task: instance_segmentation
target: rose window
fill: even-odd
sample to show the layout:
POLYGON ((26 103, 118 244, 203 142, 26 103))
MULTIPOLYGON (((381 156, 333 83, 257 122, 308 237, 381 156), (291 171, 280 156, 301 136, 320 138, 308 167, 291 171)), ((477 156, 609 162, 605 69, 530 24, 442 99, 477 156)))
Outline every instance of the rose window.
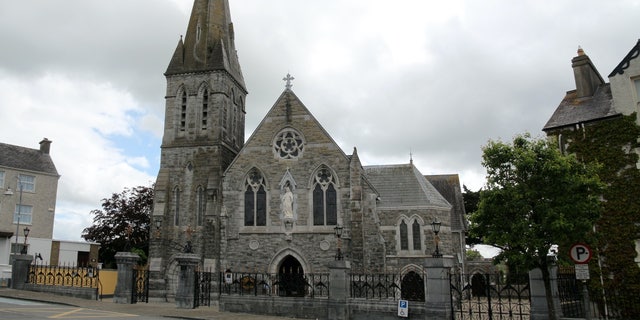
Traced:
POLYGON ((300 134, 293 130, 287 130, 280 133, 276 138, 274 142, 274 148, 276 153, 280 158, 285 159, 295 159, 301 156, 303 151, 304 146, 304 142, 300 134))

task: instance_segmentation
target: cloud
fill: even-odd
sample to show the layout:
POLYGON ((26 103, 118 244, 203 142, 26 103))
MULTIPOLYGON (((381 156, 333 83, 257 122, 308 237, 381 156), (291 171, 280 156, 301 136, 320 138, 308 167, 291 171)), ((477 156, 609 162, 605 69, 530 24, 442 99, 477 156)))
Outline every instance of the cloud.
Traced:
MULTIPOLYGON (((481 148, 489 139, 509 139, 522 131, 538 134, 566 91, 574 88, 571 60, 580 44, 605 77, 637 41, 636 19, 640 14, 640 1, 524 1, 490 0, 486 1, 352 0, 299 1, 291 0, 243 0, 230 2, 236 45, 248 90, 245 137, 249 136, 284 89, 282 79, 289 71, 295 78, 293 90, 347 154, 356 147, 365 165, 407 163, 411 157, 423 174, 459 173, 462 183, 475 191, 483 185, 484 171, 480 164, 481 148)), ((157 174, 163 126, 166 84, 163 74, 179 38, 185 33, 193 0, 82 0, 50 1, 0 1, 0 113, 2 142, 35 148, 43 136, 53 140, 51 154, 61 175, 56 210, 55 236, 65 239, 79 239, 80 230, 91 224, 90 210, 100 209, 100 200, 126 188, 151 184, 157 174)))

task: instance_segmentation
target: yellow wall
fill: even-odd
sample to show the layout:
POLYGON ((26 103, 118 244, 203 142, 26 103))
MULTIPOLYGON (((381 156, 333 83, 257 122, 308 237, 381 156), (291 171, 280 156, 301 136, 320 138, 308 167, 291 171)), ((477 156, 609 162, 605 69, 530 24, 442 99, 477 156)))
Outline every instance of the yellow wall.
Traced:
POLYGON ((117 281, 117 270, 111 269, 101 269, 99 274, 100 284, 99 282, 100 287, 99 292, 100 295, 112 295, 115 293, 115 289, 117 281))

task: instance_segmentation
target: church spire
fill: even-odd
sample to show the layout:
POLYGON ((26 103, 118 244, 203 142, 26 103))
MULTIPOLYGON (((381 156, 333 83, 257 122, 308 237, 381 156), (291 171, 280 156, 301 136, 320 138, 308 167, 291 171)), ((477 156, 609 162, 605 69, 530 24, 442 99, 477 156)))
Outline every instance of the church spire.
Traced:
POLYGON ((230 17, 229 0, 195 0, 184 41, 181 38, 164 75, 170 75, 209 71, 227 71, 241 87, 246 90, 235 47, 233 25, 230 17))

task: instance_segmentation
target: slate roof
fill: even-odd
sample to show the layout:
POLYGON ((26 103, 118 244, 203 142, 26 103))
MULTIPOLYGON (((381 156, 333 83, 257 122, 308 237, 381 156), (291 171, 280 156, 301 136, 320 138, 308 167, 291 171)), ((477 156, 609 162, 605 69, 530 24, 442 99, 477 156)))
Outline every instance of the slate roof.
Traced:
POLYGON ((442 207, 447 209, 451 207, 449 203, 427 179, 411 164, 404 164, 400 165, 391 165, 365 166, 364 169, 369 181, 379 193, 380 199, 377 207, 381 208, 418 207, 442 207))
POLYGON ((609 84, 604 84, 599 86, 593 96, 580 98, 576 98, 576 90, 568 91, 567 93, 555 111, 543 128, 543 131, 546 131, 576 124, 589 122, 619 115, 619 113, 614 110, 611 89, 609 84))
POLYGON ((447 175, 427 175, 425 177, 453 207, 451 211, 451 227, 453 231, 463 231, 467 230, 467 222, 465 216, 464 202, 460 185, 459 176, 456 174, 449 174, 447 175))
POLYGON ((45 154, 38 149, 34 149, 18 146, 8 144, 0 143, 0 167, 5 167, 20 170, 26 170, 48 174, 58 176, 58 173, 54 164, 49 154, 45 154))

